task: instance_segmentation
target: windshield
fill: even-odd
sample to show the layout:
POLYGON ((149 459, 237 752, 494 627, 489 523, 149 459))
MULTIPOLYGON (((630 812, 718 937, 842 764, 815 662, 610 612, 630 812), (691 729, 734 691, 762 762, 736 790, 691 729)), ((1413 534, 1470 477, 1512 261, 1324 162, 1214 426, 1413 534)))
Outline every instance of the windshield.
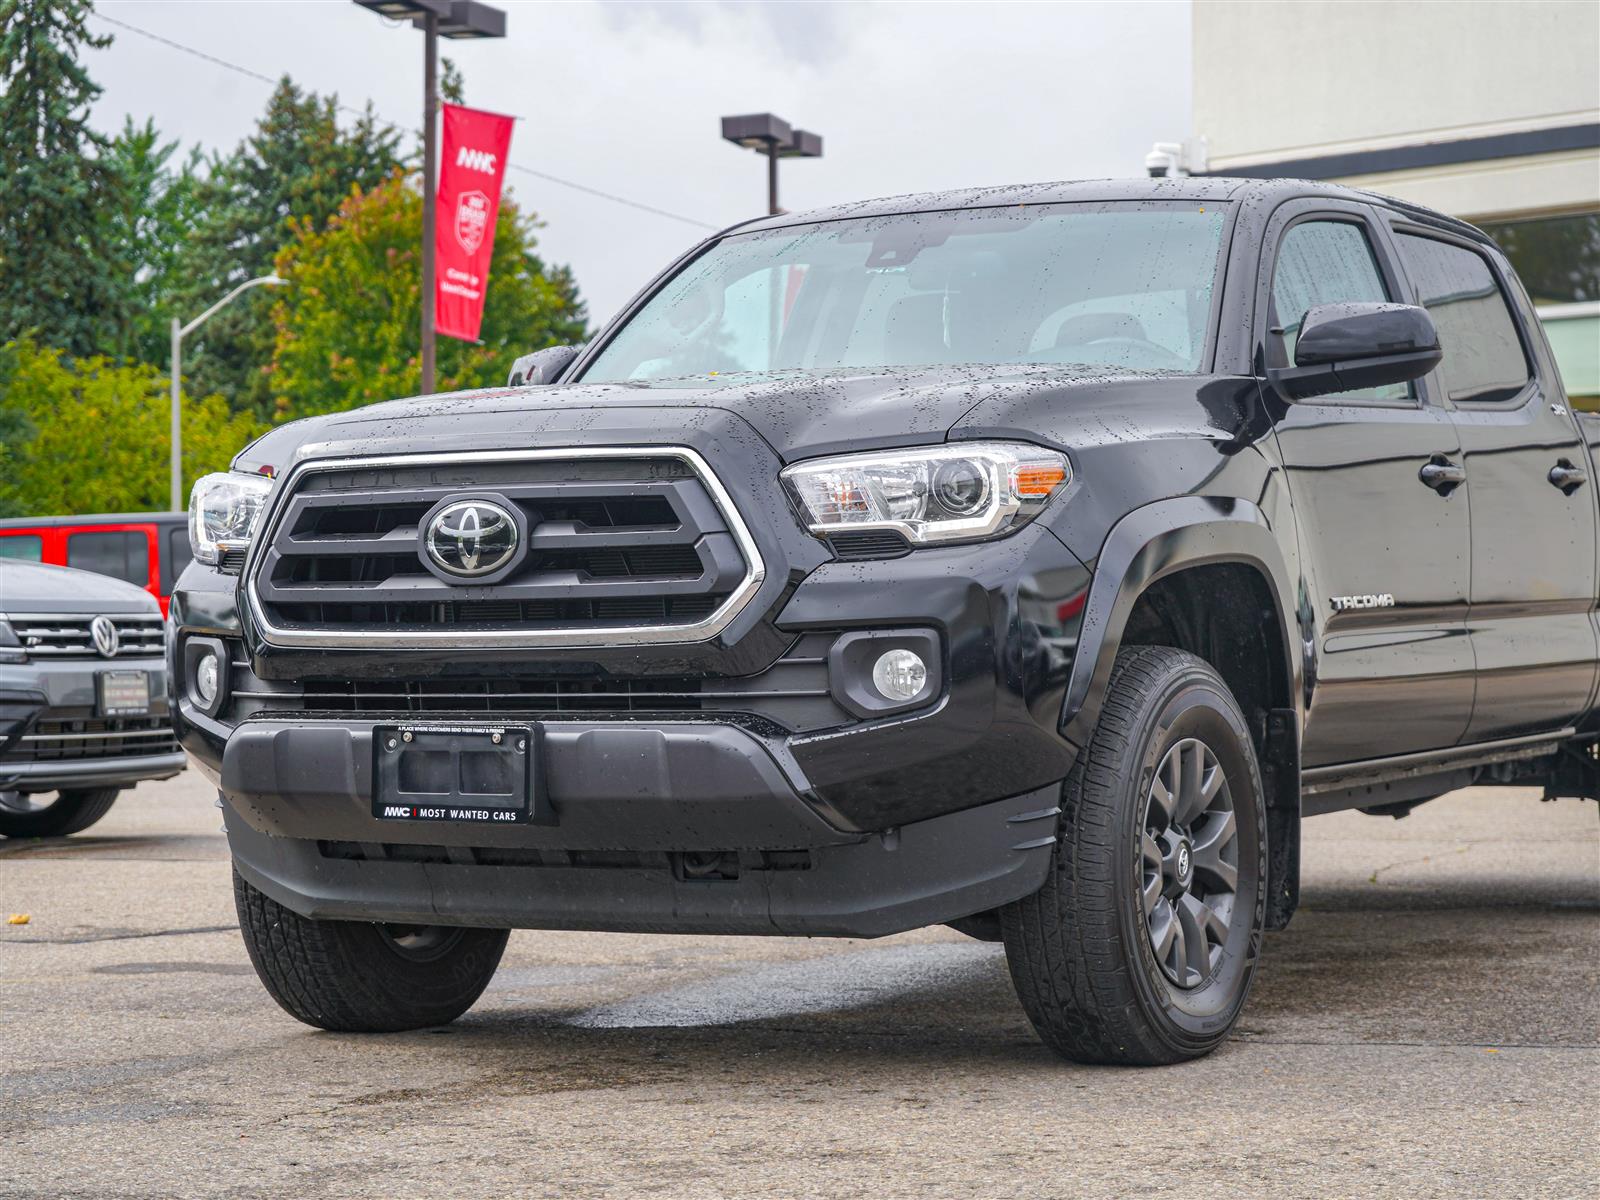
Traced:
POLYGON ((1047 205, 907 214, 827 222, 723 238, 682 269, 629 320, 582 375, 586 382, 648 381, 710 375, 975 364, 1069 364, 1100 368, 1194 372, 1201 363, 1225 214, 1218 206, 1188 203, 1047 205))

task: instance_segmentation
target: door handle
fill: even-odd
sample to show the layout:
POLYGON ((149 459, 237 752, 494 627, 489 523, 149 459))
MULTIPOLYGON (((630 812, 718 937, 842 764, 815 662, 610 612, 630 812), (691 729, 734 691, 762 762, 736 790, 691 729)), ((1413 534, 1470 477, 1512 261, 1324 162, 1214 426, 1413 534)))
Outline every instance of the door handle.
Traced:
POLYGON ((1458 486, 1466 481, 1466 469, 1460 465, 1450 462, 1441 455, 1436 457, 1420 469, 1418 477, 1422 483, 1443 495, 1447 495, 1458 486))
POLYGON ((1561 459, 1550 471, 1547 477, 1549 482, 1565 494, 1570 496, 1588 480, 1588 474, 1584 469, 1574 466, 1568 459, 1561 459))

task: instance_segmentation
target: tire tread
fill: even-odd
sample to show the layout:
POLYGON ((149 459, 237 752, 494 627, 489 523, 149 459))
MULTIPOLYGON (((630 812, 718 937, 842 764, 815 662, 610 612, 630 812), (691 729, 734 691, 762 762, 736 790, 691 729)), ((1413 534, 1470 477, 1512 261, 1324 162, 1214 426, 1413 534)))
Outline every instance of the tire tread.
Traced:
POLYGON ((411 990, 398 988, 371 970, 373 949, 379 945, 377 929, 364 923, 315 920, 303 917, 275 901, 233 871, 235 902, 247 951, 265 989, 280 1006, 297 1020, 323 1029, 346 1032, 391 1032, 446 1024, 471 1007, 493 975, 508 937, 508 930, 470 929, 439 970, 452 972, 454 987, 445 995, 423 996, 411 990))

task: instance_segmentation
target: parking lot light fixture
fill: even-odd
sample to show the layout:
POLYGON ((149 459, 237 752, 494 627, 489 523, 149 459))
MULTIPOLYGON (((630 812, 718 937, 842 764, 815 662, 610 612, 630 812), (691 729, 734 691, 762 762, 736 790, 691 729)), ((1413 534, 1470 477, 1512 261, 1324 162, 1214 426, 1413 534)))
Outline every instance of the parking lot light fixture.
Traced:
POLYGON ((389 18, 408 19, 424 33, 423 180, 422 274, 420 304, 420 393, 427 394, 435 390, 436 335, 435 324, 435 239, 437 194, 437 39, 443 37, 455 40, 497 38, 506 36, 506 12, 475 0, 354 0, 360 6, 389 18))
POLYGON ((186 506, 182 489, 181 449, 181 359, 183 339, 244 292, 260 286, 279 287, 288 286, 288 281, 274 274, 251 279, 239 285, 188 323, 183 325, 177 317, 171 319, 170 411, 170 511, 180 511, 186 506))
POLYGON ((789 123, 771 113, 760 113, 723 117, 721 121, 723 139, 764 155, 768 161, 769 215, 779 215, 777 162, 781 158, 801 157, 812 158, 822 157, 822 136, 811 132, 792 128, 789 123))

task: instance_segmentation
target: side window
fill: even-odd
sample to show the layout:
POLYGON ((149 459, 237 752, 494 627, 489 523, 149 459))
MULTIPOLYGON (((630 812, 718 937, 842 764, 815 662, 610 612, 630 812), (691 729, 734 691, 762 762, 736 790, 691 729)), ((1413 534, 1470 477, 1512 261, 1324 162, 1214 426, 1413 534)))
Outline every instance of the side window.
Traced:
POLYGON ((0 535, 0 559, 17 559, 37 562, 42 559, 42 540, 40 536, 29 534, 15 534, 13 535, 0 535))
POLYGON ((1402 233, 1396 236, 1401 255, 1416 289, 1419 302, 1428 310, 1437 329, 1444 357, 1437 370, 1443 389, 1453 403, 1492 402, 1510 399, 1525 387, 1530 377, 1527 359, 1504 293, 1484 257, 1468 248, 1430 238, 1402 233))
POLYGON ((67 543, 67 566, 121 579, 144 588, 149 583, 148 538, 142 530, 124 530, 76 533, 68 536, 67 543))
MULTIPOLYGON (((1300 328, 1307 310, 1317 305, 1346 302, 1383 302, 1391 299, 1365 231, 1358 223, 1317 219, 1292 226, 1281 241, 1274 269, 1272 296, 1274 326, 1282 329, 1277 350, 1280 365, 1291 365, 1300 328)), ((1409 383, 1340 394, 1348 398, 1403 399, 1413 394, 1409 383)))

